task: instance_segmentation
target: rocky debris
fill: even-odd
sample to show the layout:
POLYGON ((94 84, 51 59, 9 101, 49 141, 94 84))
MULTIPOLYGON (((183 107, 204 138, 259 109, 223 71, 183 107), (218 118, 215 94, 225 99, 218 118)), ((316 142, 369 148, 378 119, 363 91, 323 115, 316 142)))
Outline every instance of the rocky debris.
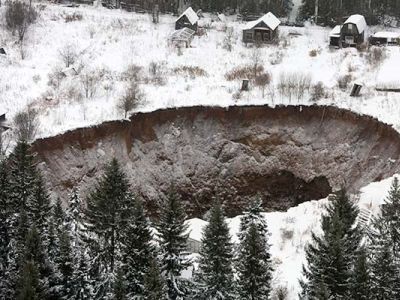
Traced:
POLYGON ((201 217, 209 208, 213 195, 224 199, 227 212, 231 216, 240 213, 248 198, 258 194, 263 198, 265 208, 269 210, 283 210, 302 202, 326 197, 332 190, 344 186, 353 191, 371 182, 390 176, 399 171, 400 135, 390 126, 371 118, 333 107, 309 106, 292 106, 271 108, 266 106, 226 107, 193 107, 163 110, 132 115, 130 122, 108 122, 95 127, 79 129, 57 136, 36 141, 33 148, 41 162, 40 166, 53 189, 65 200, 69 188, 78 184, 84 195, 101 172, 103 164, 115 156, 122 163, 136 193, 144 197, 149 209, 154 213, 163 196, 172 185, 180 192, 187 203, 190 216, 201 217))

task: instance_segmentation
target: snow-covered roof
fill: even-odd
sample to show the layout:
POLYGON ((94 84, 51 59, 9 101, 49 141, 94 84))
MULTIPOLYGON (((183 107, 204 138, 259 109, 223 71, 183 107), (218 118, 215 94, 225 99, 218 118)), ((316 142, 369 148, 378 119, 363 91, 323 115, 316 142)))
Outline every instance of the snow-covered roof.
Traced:
POLYGON ((4 109, 0 108, 0 116, 2 116, 6 114, 7 113, 4 109))
POLYGON ((186 27, 175 31, 170 35, 169 39, 172 41, 190 41, 194 35, 195 33, 195 31, 189 28, 186 27))
POLYGON ((359 33, 363 32, 366 30, 367 26, 366 20, 365 20, 364 16, 357 14, 350 16, 345 22, 344 24, 355 24, 357 28, 359 33))
POLYGON ((264 22, 271 30, 275 30, 280 24, 281 23, 280 21, 273 13, 269 12, 260 18, 254 21, 249 22, 245 25, 244 30, 252 29, 262 22, 264 22))
POLYGON ((199 20, 199 18, 195 11, 190 7, 189 7, 181 14, 177 20, 178 20, 184 16, 186 16, 190 23, 193 25, 199 20))
POLYGON ((398 32, 378 32, 372 35, 374 36, 372 37, 377 38, 383 38, 392 39, 396 39, 400 38, 400 33, 398 32))
POLYGON ((340 35, 341 27, 340 25, 336 25, 332 30, 329 35, 331 37, 339 37, 340 35))

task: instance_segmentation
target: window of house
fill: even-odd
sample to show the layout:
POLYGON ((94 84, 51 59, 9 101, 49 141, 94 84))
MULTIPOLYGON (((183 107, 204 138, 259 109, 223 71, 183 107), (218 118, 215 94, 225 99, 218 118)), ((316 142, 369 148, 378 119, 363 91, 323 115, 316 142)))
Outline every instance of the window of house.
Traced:
POLYGON ((248 32, 245 34, 246 40, 252 40, 253 38, 253 34, 250 32, 248 32))

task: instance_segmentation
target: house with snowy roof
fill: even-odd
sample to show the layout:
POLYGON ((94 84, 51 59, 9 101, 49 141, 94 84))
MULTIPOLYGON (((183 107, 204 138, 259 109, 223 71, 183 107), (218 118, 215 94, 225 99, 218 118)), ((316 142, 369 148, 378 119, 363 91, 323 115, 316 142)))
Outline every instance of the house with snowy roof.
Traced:
POLYGON ((189 28, 197 32, 199 18, 195 11, 190 7, 184 11, 178 18, 175 22, 175 30, 178 30, 184 28, 189 28))
POLYGON ((6 112, 0 109, 0 134, 10 128, 9 127, 8 125, 7 127, 6 120, 6 112))
POLYGON ((340 33, 340 46, 345 47, 352 46, 356 46, 365 42, 366 37, 367 25, 365 18, 362 15, 356 14, 351 16, 346 20, 341 28, 340 33))
POLYGON ((375 33, 371 36, 369 40, 370 44, 375 45, 400 45, 400 33, 398 32, 387 32, 381 31, 375 33))
POLYGON ((268 43, 272 41, 277 37, 278 33, 278 27, 281 22, 273 13, 269 12, 257 20, 255 20, 247 23, 243 29, 243 43, 268 43))

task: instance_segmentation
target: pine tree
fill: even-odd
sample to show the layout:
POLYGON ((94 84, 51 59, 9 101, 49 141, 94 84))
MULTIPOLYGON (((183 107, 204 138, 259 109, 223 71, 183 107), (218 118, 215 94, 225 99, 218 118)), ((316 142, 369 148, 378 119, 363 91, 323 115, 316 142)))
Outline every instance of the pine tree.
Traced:
POLYGON ((159 233, 162 271, 165 274, 167 282, 169 298, 173 300, 178 299, 185 295, 184 284, 185 286, 184 280, 180 278, 182 271, 189 267, 190 263, 188 256, 187 249, 188 227, 185 223, 186 219, 186 215, 179 196, 173 191, 168 196, 167 200, 162 208, 159 223, 157 227, 159 233))
POLYGON ((68 208, 66 214, 66 221, 71 237, 71 245, 74 250, 80 248, 82 245, 82 241, 84 232, 83 217, 83 213, 81 200, 78 189, 77 187, 74 187, 70 193, 69 202, 68 208))
POLYGON ((77 263, 74 269, 72 277, 73 289, 73 295, 72 299, 77 300, 89 300, 93 299, 93 294, 92 283, 89 276, 89 269, 87 263, 87 258, 84 253, 82 249, 80 249, 80 252, 76 254, 77 256, 77 263))
POLYGON ((17 300, 38 300, 43 299, 40 291, 39 276, 37 268, 33 261, 27 261, 24 265, 19 288, 17 294, 17 300))
POLYGON ((391 239, 391 244, 393 248, 393 254, 396 258, 400 259, 400 187, 399 182, 397 176, 393 180, 390 190, 389 189, 389 194, 381 208, 381 222, 383 222, 387 225, 388 229, 389 238, 391 239))
POLYGON ((213 206, 210 212, 210 217, 209 222, 205 227, 203 231, 202 246, 200 253, 199 274, 199 282, 201 289, 200 299, 235 299, 234 289, 233 280, 234 282, 233 265, 233 244, 232 244, 228 226, 224 218, 223 210, 218 200, 213 206))
POLYGON ((70 299, 73 294, 73 282, 72 278, 74 269, 73 260, 72 254, 73 254, 70 242, 70 237, 67 231, 63 230, 60 234, 59 239, 59 256, 55 261, 57 269, 60 273, 60 283, 61 287, 60 294, 63 299, 70 299))
POLYGON ((327 208, 327 214, 322 217, 322 227, 323 233, 320 237, 312 233, 312 243, 306 247, 306 251, 307 267, 303 267, 303 271, 306 281, 301 283, 303 290, 303 295, 307 296, 312 299, 315 298, 322 287, 326 288, 329 296, 335 299, 349 298, 351 291, 351 284, 352 272, 357 252, 359 248, 362 236, 358 226, 354 226, 358 212, 357 207, 350 200, 343 189, 329 197, 330 203, 327 208))
POLYGON ((112 282, 116 265, 120 259, 120 251, 123 243, 122 232, 127 226, 131 213, 131 206, 128 188, 128 181, 117 160, 113 159, 105 168, 105 174, 97 183, 94 189, 87 198, 87 207, 85 214, 86 227, 88 232, 88 238, 86 241, 89 251, 90 259, 91 272, 96 280, 96 299, 103 299, 112 293, 112 282))
POLYGON ((351 287, 352 299, 362 300, 366 300, 371 299, 372 294, 371 291, 371 275, 370 264, 368 260, 367 253, 367 249, 364 247, 362 247, 357 255, 352 277, 351 287))
POLYGON ((241 221, 239 236, 240 242, 237 261, 238 283, 238 293, 241 299, 267 299, 271 293, 272 264, 269 250, 267 225, 261 213, 261 199, 256 199, 250 204, 249 208, 244 214, 241 221))
POLYGON ((399 267, 398 263, 393 254, 393 244, 389 233, 390 231, 390 227, 378 218, 374 223, 374 232, 371 245, 371 268, 372 272, 371 276, 372 288, 372 299, 380 300, 389 299, 398 299, 400 296, 399 281, 400 283, 399 267))
POLYGON ((128 297, 132 297, 135 296, 136 298, 143 297, 144 287, 144 276, 147 272, 149 268, 151 258, 155 256, 155 248, 152 242, 152 234, 149 221, 145 214, 141 200, 135 199, 131 218, 126 228, 123 232, 123 237, 124 243, 122 247, 122 258, 123 264, 122 269, 127 282, 127 286, 126 288, 128 297))
POLYGON ((150 265, 145 275, 144 280, 144 299, 149 300, 168 300, 168 295, 166 286, 156 259, 152 258, 150 261, 150 265))

